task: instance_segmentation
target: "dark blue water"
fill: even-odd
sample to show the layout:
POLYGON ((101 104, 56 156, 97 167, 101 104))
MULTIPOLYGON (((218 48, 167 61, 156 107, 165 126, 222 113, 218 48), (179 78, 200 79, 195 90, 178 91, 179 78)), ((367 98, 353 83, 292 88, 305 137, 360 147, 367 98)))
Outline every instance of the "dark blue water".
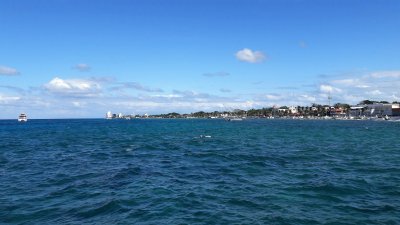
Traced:
POLYGON ((400 123, 364 121, 342 121, 250 120, 231 122, 220 120, 100 120, 31 120, 24 124, 13 121, 0 121, 0 224, 7 224, 400 224, 400 123))

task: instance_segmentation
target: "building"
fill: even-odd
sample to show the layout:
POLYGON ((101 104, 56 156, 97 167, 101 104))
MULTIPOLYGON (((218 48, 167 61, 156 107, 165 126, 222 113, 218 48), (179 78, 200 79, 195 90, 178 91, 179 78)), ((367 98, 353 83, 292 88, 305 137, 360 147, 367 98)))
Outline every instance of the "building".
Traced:
POLYGON ((298 108, 295 106, 290 106, 289 109, 290 113, 293 114, 297 114, 298 112, 298 108))
POLYGON ((334 117, 343 117, 347 116, 348 109, 347 111, 347 109, 343 107, 339 107, 337 108, 331 107, 330 110, 330 115, 334 117))
POLYGON ((400 104, 380 103, 372 103, 374 104, 369 104, 354 106, 350 108, 350 114, 354 116, 364 116, 373 117, 394 116, 400 116, 400 104))
POLYGON ((396 103, 394 104, 392 104, 392 116, 400 116, 400 104, 396 103))
POLYGON ((112 119, 113 117, 113 113, 112 115, 111 111, 108 111, 106 114, 106 119, 112 119))
POLYGON ((374 117, 377 116, 386 116, 384 115, 392 116, 392 104, 376 103, 368 105, 367 105, 365 113, 368 116, 374 117))

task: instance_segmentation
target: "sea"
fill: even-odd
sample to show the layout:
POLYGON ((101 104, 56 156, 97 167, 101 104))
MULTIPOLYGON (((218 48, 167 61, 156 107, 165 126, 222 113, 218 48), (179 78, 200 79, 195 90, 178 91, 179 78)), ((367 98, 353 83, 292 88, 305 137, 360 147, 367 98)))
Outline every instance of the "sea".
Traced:
POLYGON ((227 121, 219 119, 143 119, 121 120, 91 119, 61 119, 57 120, 30 120, 26 123, 19 123, 15 120, 0 120, 0 224, 400 224, 400 123, 383 121, 293 120, 248 119, 241 121, 227 121))

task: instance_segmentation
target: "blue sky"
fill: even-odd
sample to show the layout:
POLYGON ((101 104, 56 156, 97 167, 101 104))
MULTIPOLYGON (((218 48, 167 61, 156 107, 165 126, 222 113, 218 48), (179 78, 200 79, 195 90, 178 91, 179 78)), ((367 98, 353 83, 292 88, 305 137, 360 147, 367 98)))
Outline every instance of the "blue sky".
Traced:
POLYGON ((400 101, 400 1, 319 0, 315 1, 291 0, 276 1, 234 0, 201 0, 94 1, 84 0, 24 1, 2 0, 0 6, 0 118, 14 118, 21 112, 26 112, 30 118, 58 118, 103 117, 106 111, 141 114, 146 113, 185 112, 258 108, 276 105, 309 105, 313 103, 328 104, 327 96, 332 94, 333 102, 356 103, 364 99, 400 101))

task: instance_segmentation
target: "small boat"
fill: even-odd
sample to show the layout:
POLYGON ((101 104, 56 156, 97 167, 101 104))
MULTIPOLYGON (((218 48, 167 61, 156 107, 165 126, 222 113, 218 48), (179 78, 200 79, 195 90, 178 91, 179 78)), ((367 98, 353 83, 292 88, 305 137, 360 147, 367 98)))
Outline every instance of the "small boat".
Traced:
POLYGON ((21 113, 18 118, 18 121, 21 122, 27 122, 27 117, 25 113, 21 113))

